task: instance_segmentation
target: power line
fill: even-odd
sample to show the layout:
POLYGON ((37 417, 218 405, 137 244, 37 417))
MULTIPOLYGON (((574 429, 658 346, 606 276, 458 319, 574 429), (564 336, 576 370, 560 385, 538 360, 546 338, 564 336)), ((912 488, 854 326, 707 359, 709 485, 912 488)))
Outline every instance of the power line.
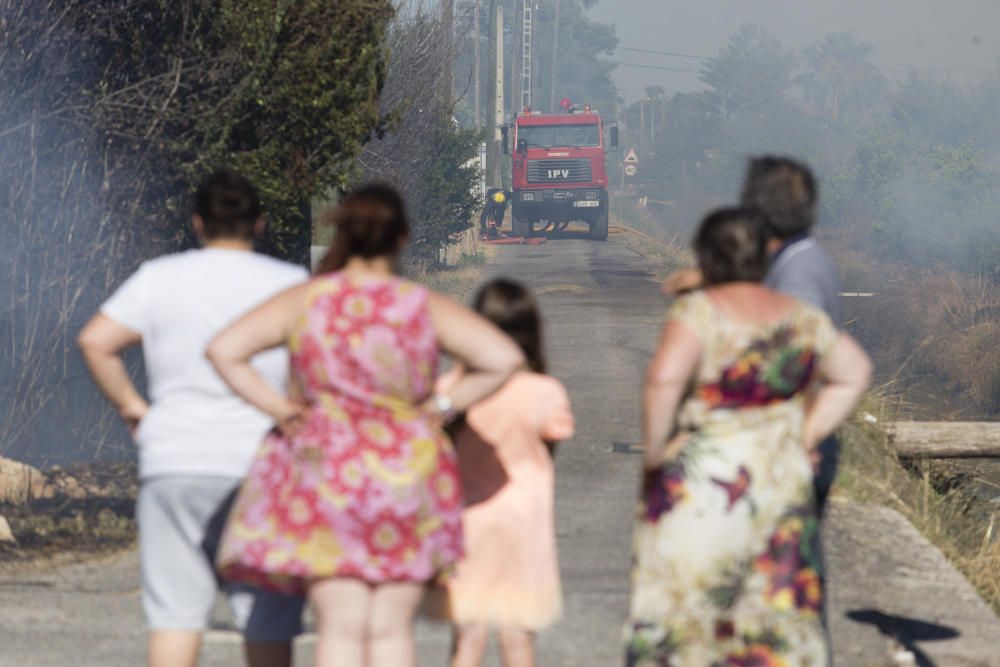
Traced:
POLYGON ((939 67, 923 66, 912 64, 901 64, 901 65, 885 67, 873 66, 877 70, 885 72, 898 73, 923 72, 946 73, 992 73, 994 69, 987 66, 981 67, 957 68, 943 68, 939 67))
POLYGON ((619 47, 614 50, 666 56, 692 59, 699 60, 712 60, 712 57, 662 51, 647 49, 628 47, 619 47))
POLYGON ((661 66, 645 64, 625 62, 610 60, 603 62, 608 62, 618 66, 638 68, 680 73, 701 74, 702 72, 694 70, 688 70, 684 69, 672 68, 661 66))
MULTIPOLYGON (((890 73, 908 73, 914 71, 949 73, 991 73, 995 69, 989 66, 975 67, 937 67, 907 63, 884 66, 872 65, 873 69, 890 73)), ((672 57, 676 57, 704 61, 711 61, 717 58, 705 56, 632 47, 619 47, 614 50, 672 57)), ((655 68, 652 66, 641 66, 649 68, 655 68)))

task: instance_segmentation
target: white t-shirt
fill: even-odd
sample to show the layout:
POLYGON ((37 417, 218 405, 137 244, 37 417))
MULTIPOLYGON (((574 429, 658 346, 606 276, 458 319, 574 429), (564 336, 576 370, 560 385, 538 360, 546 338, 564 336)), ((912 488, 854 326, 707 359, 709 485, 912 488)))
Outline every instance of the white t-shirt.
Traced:
MULTIPOLYGON (((261 441, 273 421, 232 392, 205 357, 205 349, 215 335, 234 320, 281 291, 307 279, 308 273, 303 268, 248 251, 210 248, 173 254, 145 262, 101 307, 102 314, 141 335, 151 408, 137 430, 140 478, 169 475, 244 476, 261 441)), ((267 351, 253 358, 252 364, 271 385, 284 391, 288 370, 288 352, 282 348, 267 351)))

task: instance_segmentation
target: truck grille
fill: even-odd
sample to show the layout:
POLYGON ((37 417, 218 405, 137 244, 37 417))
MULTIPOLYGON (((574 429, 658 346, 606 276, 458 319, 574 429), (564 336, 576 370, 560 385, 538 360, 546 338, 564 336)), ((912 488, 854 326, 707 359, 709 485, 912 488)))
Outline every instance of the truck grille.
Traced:
POLYGON ((589 182, 592 178, 591 162, 587 159, 553 159, 549 160, 528 160, 527 179, 529 183, 538 183, 553 182, 557 183, 574 182, 589 182))

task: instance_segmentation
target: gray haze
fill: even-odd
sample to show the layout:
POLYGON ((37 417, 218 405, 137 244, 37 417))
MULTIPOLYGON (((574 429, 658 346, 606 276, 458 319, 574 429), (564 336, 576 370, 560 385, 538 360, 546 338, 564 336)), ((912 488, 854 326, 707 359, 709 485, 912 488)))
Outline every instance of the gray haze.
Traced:
MULTIPOLYGON (((956 81, 971 81, 997 70, 1000 57, 1000 0, 603 0, 590 12, 593 19, 616 24, 620 46, 713 57, 730 34, 746 21, 757 23, 790 47, 801 48, 830 32, 851 31, 861 40, 875 44, 872 60, 892 81, 903 77, 907 68, 940 70, 956 81)), ((703 87, 696 74, 623 66, 615 73, 615 81, 627 102, 638 100, 646 85, 662 85, 668 92, 699 90, 703 87)), ((620 51, 613 58, 620 62, 698 71, 700 60, 620 51)))

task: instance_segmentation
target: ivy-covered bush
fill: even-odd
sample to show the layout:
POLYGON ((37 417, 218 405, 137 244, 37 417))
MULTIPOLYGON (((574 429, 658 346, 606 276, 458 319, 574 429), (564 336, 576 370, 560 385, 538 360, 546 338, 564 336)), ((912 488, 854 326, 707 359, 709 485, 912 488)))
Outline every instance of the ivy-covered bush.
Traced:
POLYGON ((364 144, 384 127, 379 97, 386 75, 385 35, 394 8, 389 0, 0 0, 0 265, 0 454, 25 457, 40 463, 109 455, 107 449, 131 450, 127 438, 94 391, 71 342, 77 329, 112 288, 145 259, 189 244, 187 197, 196 181, 217 167, 231 167, 248 175, 262 190, 272 229, 264 247, 271 253, 304 262, 308 256, 311 197, 348 182, 364 144))

